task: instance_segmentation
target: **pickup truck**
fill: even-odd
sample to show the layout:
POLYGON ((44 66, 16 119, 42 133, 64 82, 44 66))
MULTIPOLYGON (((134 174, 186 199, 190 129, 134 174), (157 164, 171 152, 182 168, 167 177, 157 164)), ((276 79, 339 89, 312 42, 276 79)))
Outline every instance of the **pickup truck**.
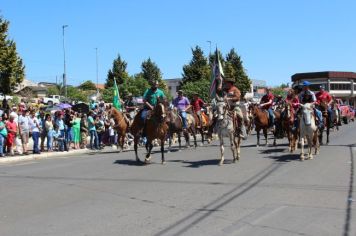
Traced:
POLYGON ((346 124, 348 124, 352 117, 352 112, 350 111, 350 107, 348 105, 344 104, 342 100, 337 98, 335 101, 337 105, 339 110, 340 110, 340 117, 342 121, 346 124))
POLYGON ((13 98, 14 97, 7 95, 2 94, 4 93, 0 93, 0 101, 2 101, 5 97, 7 101, 8 100, 12 100, 13 98))
POLYGON ((52 105, 59 104, 61 99, 63 98, 59 95, 52 95, 48 97, 44 97, 42 100, 43 103, 48 105, 52 105))

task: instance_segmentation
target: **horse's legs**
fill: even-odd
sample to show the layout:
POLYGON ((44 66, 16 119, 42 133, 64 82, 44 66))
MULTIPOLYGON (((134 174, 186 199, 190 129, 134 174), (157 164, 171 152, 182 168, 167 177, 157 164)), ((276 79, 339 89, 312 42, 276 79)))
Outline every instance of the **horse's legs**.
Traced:
POLYGON ((145 162, 146 164, 149 163, 149 162, 151 158, 151 152, 153 147, 152 140, 148 141, 147 140, 148 146, 148 153, 146 155, 145 162))
POLYGON ((307 137, 308 145, 308 159, 312 160, 313 158, 312 150, 314 138, 314 134, 313 132, 311 136, 308 135, 307 137))
POLYGON ((330 127, 330 123, 328 120, 328 123, 326 124, 328 124, 326 132, 327 137, 326 144, 329 144, 329 139, 330 127))
POLYGON ((178 137, 179 149, 180 151, 181 149, 181 136, 180 132, 177 132, 178 137))
POLYGON ((204 140, 205 142, 204 137, 204 129, 203 128, 199 128, 201 129, 199 130, 201 135, 202 141, 202 145, 204 145, 204 140))
POLYGON ((172 142, 173 134, 170 130, 168 134, 169 139, 169 143, 168 152, 172 151, 171 150, 171 148, 172 142))
POLYGON ((234 160, 234 162, 239 161, 240 157, 240 152, 241 138, 239 137, 235 137, 234 139, 235 143, 236 157, 234 160))
POLYGON ((315 155, 319 154, 319 147, 320 147, 317 137, 318 135, 317 130, 314 134, 314 139, 313 140, 314 142, 313 143, 315 150, 315 155))
POLYGON ((137 162, 141 162, 141 161, 138 156, 137 150, 138 148, 139 136, 135 135, 134 140, 134 148, 136 160, 137 162))
POLYGON ((268 130, 266 127, 264 130, 263 128, 263 132, 266 142, 265 140, 265 145, 268 146, 268 130))
POLYGON ((219 165, 222 165, 224 162, 224 144, 223 135, 219 134, 220 146, 221 157, 220 160, 219 165))
POLYGON ((193 128, 191 128, 192 133, 194 140, 194 147, 197 148, 196 134, 196 130, 193 128))
POLYGON ((304 159, 304 137, 300 137, 301 149, 300 159, 303 161, 304 159))
POLYGON ((231 150, 233 155, 233 159, 234 163, 237 155, 236 150, 235 139, 234 141, 235 137, 234 133, 230 133, 229 135, 231 150))
POLYGON ((256 135, 257 133, 256 137, 257 135, 257 145, 255 146, 259 147, 260 143, 260 130, 258 130, 260 129, 256 130, 256 135))
POLYGON ((164 149, 164 139, 165 138, 161 139, 161 163, 164 164, 165 164, 164 149))

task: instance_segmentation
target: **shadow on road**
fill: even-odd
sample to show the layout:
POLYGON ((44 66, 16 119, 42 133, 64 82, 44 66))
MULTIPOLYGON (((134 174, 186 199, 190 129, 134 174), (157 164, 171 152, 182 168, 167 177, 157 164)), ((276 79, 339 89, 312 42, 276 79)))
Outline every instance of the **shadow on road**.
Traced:
POLYGON ((130 159, 125 159, 123 160, 117 160, 114 162, 113 163, 113 164, 117 164, 131 166, 144 166, 146 165, 142 162, 137 162, 136 160, 130 159))
MULTIPOLYGON (((220 160, 218 159, 212 159, 210 160, 191 161, 182 161, 182 163, 186 164, 190 164, 184 167, 194 168, 198 168, 204 166, 208 166, 212 165, 216 166, 218 165, 220 160)), ((226 160, 225 159, 224 164, 231 164, 233 163, 232 160, 226 160)))

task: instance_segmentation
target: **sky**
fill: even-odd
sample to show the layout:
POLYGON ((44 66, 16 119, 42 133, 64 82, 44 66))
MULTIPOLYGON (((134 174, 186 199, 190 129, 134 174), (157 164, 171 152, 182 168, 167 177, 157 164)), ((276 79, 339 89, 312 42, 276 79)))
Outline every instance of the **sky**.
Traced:
POLYGON ((222 0, 218 1, 202 0, 181 0, 177 1, 159 0, 142 1, 136 0, 88 0, 84 1, 66 0, 57 1, 39 0, 0 0, 0 15, 10 22, 9 37, 16 42, 19 55, 23 58, 26 68, 26 78, 37 82, 46 81, 55 82, 57 76, 59 81, 63 73, 63 42, 62 25, 69 25, 65 30, 65 47, 68 84, 77 85, 87 80, 91 80, 96 83, 96 47, 98 54, 99 83, 104 83, 108 72, 118 54, 127 62, 129 74, 140 73, 141 63, 150 57, 162 71, 164 79, 181 78, 183 64, 188 64, 192 57, 191 48, 199 45, 207 56, 210 50, 210 44, 206 41, 211 41, 213 51, 216 46, 225 54, 233 47, 240 56, 250 79, 265 80, 268 85, 274 86, 290 82, 290 77, 295 73, 319 71, 356 71, 356 1, 348 0, 288 0, 222 0))

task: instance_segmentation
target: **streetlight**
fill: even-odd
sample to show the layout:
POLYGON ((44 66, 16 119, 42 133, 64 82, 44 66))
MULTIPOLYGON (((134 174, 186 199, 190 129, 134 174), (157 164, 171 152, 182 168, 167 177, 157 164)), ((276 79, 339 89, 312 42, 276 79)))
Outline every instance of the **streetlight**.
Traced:
POLYGON ((66 72, 66 65, 65 50, 65 41, 64 32, 65 32, 64 30, 67 26, 68 28, 68 25, 64 25, 62 26, 63 38, 63 45, 64 61, 64 67, 63 80, 63 84, 65 92, 65 97, 67 100, 67 87, 66 72))
POLYGON ((97 92, 97 96, 99 94, 98 81, 98 48, 95 48, 96 52, 96 78, 97 82, 96 80, 97 84, 96 82, 97 92))

